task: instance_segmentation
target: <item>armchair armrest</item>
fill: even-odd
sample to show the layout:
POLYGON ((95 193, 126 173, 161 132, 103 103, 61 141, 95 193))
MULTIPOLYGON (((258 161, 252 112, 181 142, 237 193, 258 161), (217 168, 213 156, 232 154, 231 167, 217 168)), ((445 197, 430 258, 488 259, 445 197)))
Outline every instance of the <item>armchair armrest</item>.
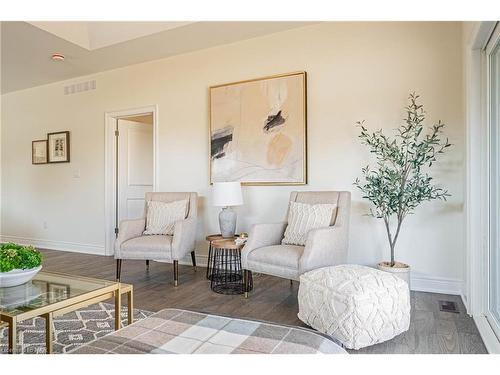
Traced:
POLYGON ((174 233, 172 241, 172 257, 174 260, 178 260, 182 258, 192 251, 193 251, 195 247, 196 227, 197 222, 195 217, 191 217, 193 218, 189 218, 175 222, 174 229, 174 233))
POLYGON ((279 222, 281 223, 263 224, 256 224, 252 226, 250 230, 248 239, 244 247, 241 252, 242 267, 245 268, 248 254, 255 249, 266 246, 278 245, 281 244, 287 224, 286 222, 279 222))
POLYGON ((299 273, 301 274, 311 270, 323 267, 347 263, 347 250, 348 246, 347 227, 340 225, 314 229, 309 232, 307 238, 303 254, 299 262, 299 273))
POLYGON ((118 236, 115 241, 115 258, 120 258, 120 248, 122 243, 128 240, 136 237, 140 237, 142 235, 145 228, 146 218, 140 218, 142 219, 125 220, 121 221, 119 225, 119 229, 118 236))

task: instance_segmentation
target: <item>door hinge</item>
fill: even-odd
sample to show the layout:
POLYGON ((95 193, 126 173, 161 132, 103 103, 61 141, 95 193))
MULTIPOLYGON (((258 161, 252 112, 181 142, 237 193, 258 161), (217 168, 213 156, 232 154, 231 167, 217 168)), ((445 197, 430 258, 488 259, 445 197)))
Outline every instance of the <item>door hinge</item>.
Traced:
POLYGON ((119 233, 119 228, 115 228, 114 231, 116 235, 119 233))
POLYGON ((117 130, 115 130, 115 136, 119 136, 119 131, 117 130))

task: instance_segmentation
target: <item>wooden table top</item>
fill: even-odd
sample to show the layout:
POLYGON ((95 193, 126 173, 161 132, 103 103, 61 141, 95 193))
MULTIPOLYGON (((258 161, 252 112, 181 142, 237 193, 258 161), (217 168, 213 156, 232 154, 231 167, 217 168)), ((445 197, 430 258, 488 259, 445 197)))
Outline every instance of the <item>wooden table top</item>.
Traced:
POLYGON ((212 242, 212 248, 225 249, 241 249, 245 245, 244 243, 240 244, 236 244, 235 239, 219 239, 221 240, 216 240, 212 242))
POLYGON ((244 238, 247 238, 249 236, 245 233, 240 233, 242 234, 236 234, 231 238, 225 238, 220 234, 215 234, 207 235, 206 237, 206 241, 213 242, 211 241, 222 240, 233 240, 242 236, 244 236, 244 238))
POLYGON ((235 237, 229 238, 223 238, 221 234, 211 234, 206 236, 206 241, 212 242, 213 241, 227 239, 233 240, 239 236, 237 235, 233 236, 235 237))

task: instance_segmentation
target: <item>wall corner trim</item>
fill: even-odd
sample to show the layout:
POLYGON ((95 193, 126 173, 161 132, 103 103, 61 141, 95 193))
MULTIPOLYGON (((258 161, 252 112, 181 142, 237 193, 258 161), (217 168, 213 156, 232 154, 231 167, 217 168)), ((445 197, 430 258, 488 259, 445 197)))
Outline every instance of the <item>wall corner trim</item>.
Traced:
POLYGON ((476 325, 486 348, 489 354, 500 354, 500 341, 495 334, 493 330, 487 320, 486 316, 482 315, 474 315, 473 318, 476 325))
POLYGON ((445 294, 458 295, 462 295, 463 285, 463 280, 458 279, 434 277, 420 276, 415 277, 411 277, 411 290, 416 291, 436 293, 445 294))

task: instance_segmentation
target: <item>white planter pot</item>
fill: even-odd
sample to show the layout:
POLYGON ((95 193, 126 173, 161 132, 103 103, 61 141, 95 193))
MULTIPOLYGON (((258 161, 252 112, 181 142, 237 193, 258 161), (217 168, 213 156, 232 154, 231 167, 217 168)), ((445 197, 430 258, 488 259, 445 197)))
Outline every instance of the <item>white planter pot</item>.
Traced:
POLYGON ((12 270, 8 272, 0 272, 0 287, 11 287, 20 285, 25 283, 31 280, 42 268, 41 266, 35 268, 23 270, 18 269, 12 270))
POLYGON ((388 272, 399 278, 400 278, 405 281, 406 281, 410 289, 411 289, 410 280, 410 266, 406 264, 398 262, 397 261, 394 267, 389 266, 390 262, 382 262, 377 265, 378 269, 383 271, 388 272))

